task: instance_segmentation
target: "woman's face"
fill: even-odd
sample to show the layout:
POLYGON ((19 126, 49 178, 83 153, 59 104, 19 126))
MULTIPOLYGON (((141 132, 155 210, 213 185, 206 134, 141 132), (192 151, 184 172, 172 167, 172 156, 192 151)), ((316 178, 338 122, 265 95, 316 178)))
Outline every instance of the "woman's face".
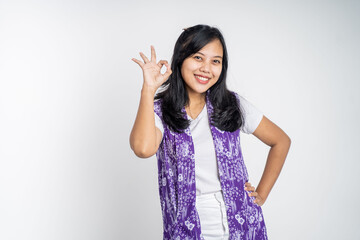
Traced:
POLYGON ((204 93, 212 86, 217 82, 221 73, 222 69, 223 48, 221 43, 217 38, 206 45, 196 53, 192 55, 185 59, 182 65, 181 69, 181 73, 186 85, 187 90, 189 94, 196 93, 204 93))

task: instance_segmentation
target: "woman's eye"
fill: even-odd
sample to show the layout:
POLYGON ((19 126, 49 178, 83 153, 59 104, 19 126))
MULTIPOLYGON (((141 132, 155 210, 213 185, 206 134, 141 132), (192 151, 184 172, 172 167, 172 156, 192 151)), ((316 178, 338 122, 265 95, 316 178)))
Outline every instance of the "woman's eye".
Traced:
POLYGON ((214 62, 219 64, 221 62, 218 60, 214 60, 214 62))
POLYGON ((200 56, 195 56, 194 58, 198 60, 202 59, 201 58, 200 56))

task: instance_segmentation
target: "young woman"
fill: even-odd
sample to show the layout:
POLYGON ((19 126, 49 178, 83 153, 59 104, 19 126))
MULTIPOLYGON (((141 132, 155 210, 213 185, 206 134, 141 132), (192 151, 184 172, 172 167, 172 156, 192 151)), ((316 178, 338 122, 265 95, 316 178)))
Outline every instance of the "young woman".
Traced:
POLYGON ((228 90, 226 86, 226 76, 228 64, 227 48, 221 32, 216 28, 205 25, 197 25, 184 30, 176 42, 170 67, 166 60, 156 61, 155 47, 151 46, 151 60, 140 52, 143 61, 132 58, 142 69, 144 79, 138 113, 130 137, 131 148, 138 157, 147 158, 156 154, 158 162, 159 189, 164 228, 163 239, 182 240, 187 239, 232 239, 268 239, 265 223, 261 207, 265 202, 280 173, 290 146, 290 138, 248 101, 234 92, 228 90), (240 145, 240 131, 253 135, 271 147, 263 175, 257 188, 253 187, 248 181, 248 174, 242 155, 240 145), (164 65, 167 71, 162 74, 160 70, 164 65), (162 91, 156 92, 162 86, 162 91))

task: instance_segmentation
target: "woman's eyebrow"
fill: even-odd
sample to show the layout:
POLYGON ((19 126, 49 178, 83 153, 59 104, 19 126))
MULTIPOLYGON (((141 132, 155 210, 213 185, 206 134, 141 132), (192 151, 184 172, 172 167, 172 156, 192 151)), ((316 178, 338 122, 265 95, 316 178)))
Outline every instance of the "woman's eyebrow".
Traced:
MULTIPOLYGON (((214 58, 221 58, 222 59, 224 57, 220 56, 214 56, 214 58)), ((199 52, 196 53, 203 55, 204 56, 206 55, 204 54, 199 51, 199 52)))

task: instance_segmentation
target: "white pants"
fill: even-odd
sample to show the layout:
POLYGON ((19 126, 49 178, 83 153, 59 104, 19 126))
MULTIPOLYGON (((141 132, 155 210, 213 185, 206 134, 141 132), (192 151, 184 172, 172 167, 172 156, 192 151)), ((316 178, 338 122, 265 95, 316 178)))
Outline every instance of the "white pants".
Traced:
POLYGON ((217 191, 219 192, 207 194, 203 194, 199 196, 196 196, 196 208, 198 212, 200 219, 201 228, 202 236, 207 240, 229 240, 229 230, 228 226, 226 210, 222 193, 222 191, 217 191))

